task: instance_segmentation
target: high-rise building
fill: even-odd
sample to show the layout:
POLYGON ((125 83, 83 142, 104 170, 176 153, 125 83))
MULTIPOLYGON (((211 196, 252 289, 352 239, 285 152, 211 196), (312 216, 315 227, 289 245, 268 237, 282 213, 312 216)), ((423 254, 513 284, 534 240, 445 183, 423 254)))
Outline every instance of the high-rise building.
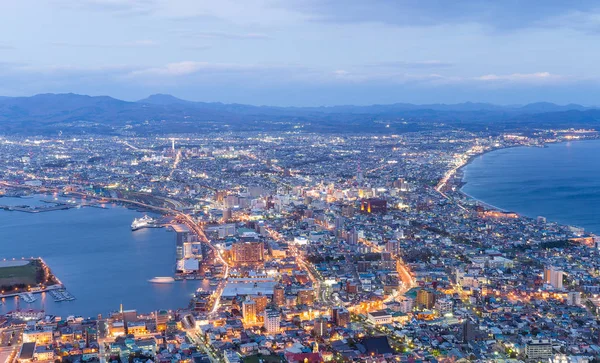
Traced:
POLYGON ((435 302, 435 292, 429 289, 420 289, 417 293, 417 299, 416 304, 418 308, 423 309, 430 309, 434 306, 435 302))
POLYGON ((476 327, 474 323, 468 318, 463 322, 462 331, 462 339, 463 343, 467 343, 476 339, 476 327))
POLYGON ((259 263, 264 260, 264 246, 262 242, 257 241, 255 242, 240 242, 233 244, 233 258, 236 263, 243 264, 250 264, 259 263))
POLYGON ((255 302, 256 306, 256 315, 261 317, 265 310, 268 303, 268 299, 266 295, 260 293, 257 295, 252 296, 252 300, 255 302))
POLYGON ((155 317, 156 329, 159 331, 165 331, 167 326, 167 323, 171 318, 170 314, 165 310, 159 310, 155 312, 155 317))
POLYGON ((386 243, 385 251, 390 253, 394 255, 396 255, 399 253, 400 247, 400 243, 396 240, 391 240, 386 243))
POLYGON ((242 303, 242 312, 244 323, 249 324, 251 324, 256 323, 257 319, 256 307, 256 303, 252 300, 248 298, 242 303))
POLYGON ((281 317, 279 311, 272 309, 266 309, 263 316, 264 318, 264 326, 268 334, 269 333, 277 333, 280 331, 280 327, 281 317))
POLYGON ((332 321, 336 326, 345 327, 350 321, 350 314, 348 310, 346 308, 342 307, 334 307, 332 310, 332 321))
POLYGON ((563 280, 564 272, 552 266, 549 266, 545 268, 544 273, 544 281, 556 289, 562 289, 563 287, 563 280))
POLYGON ((325 336, 327 335, 328 327, 328 320, 324 317, 319 317, 314 320, 314 325, 313 330, 316 336, 321 337, 325 336))
POLYGON ((223 221, 228 221, 232 219, 233 217, 233 213, 231 208, 224 208, 222 212, 222 217, 223 221))
POLYGON ((279 284, 278 284, 274 286, 273 297, 273 302, 275 306, 281 307, 285 306, 285 289, 283 285, 279 284))
POLYGON ((334 223, 336 232, 337 231, 342 230, 344 227, 345 222, 345 218, 340 216, 336 217, 334 223))
POLYGON ((348 232, 347 240, 348 244, 353 245, 359 244, 358 243, 359 237, 358 230, 357 232, 356 228, 352 228, 352 230, 348 232))
POLYGON ((581 293, 576 291, 571 291, 573 292, 569 292, 567 296, 567 304, 572 306, 576 306, 581 305, 581 293))

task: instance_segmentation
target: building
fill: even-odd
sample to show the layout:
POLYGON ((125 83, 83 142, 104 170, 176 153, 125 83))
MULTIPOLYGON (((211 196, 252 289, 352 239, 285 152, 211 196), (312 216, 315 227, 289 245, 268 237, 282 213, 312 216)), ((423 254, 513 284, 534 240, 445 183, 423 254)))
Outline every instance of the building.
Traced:
POLYGON ((552 266, 549 266, 545 268, 544 273, 544 279, 545 283, 551 285, 553 288, 558 289, 562 289, 563 287, 563 280, 564 272, 552 266))
POLYGON ((262 242, 254 241, 248 242, 239 242, 234 244, 232 248, 233 255, 233 259, 236 263, 241 264, 252 264, 259 263, 264 261, 264 246, 262 242))
POLYGON ((251 324, 256 323, 257 319, 256 305, 255 301, 254 301, 249 298, 247 298, 242 304, 242 311, 243 319, 245 324, 251 324))
POLYGON ((345 327, 349 324, 350 320, 350 314, 348 310, 346 308, 342 307, 334 307, 332 310, 332 321, 334 325, 342 327, 345 327))
POLYGON ((525 346, 525 353, 528 359, 547 360, 553 356, 552 349, 552 345, 550 340, 532 340, 525 346))
POLYGON ((23 333, 23 342, 27 343, 34 342, 41 345, 45 345, 50 344, 53 340, 53 333, 51 329, 47 330, 25 330, 23 333))
POLYGON ((274 286, 273 297, 272 301, 276 306, 281 307, 285 305, 285 289, 283 285, 279 284, 274 286))
POLYGON ((577 306, 581 305, 581 293, 579 292, 571 291, 573 292, 569 292, 567 296, 567 304, 573 306, 577 306))
POLYGON ((256 306, 256 315, 258 316, 262 316, 266 308, 268 303, 268 299, 267 296, 259 292, 257 295, 254 295, 250 298, 255 302, 256 306))
POLYGON ((36 344, 35 342, 29 342, 27 343, 23 343, 20 350, 17 360, 19 362, 25 362, 32 361, 34 357, 34 355, 36 344))
POLYGON ((383 310, 379 311, 369 312, 367 315, 367 321, 375 325, 389 324, 392 323, 392 315, 387 312, 383 310))
POLYGON ((463 343, 467 343, 476 339, 476 332, 477 332, 475 324, 469 319, 467 319, 463 322, 462 331, 462 341, 463 343))
POLYGON ((317 337, 323 337, 327 335, 328 331, 328 320, 324 317, 319 317, 314 320, 314 322, 313 331, 317 337))
POLYGON ((165 310, 160 310, 155 313, 155 317, 156 329, 159 331, 165 331, 167 326, 167 323, 171 318, 170 314, 165 310))
POLYGON ((435 301, 435 295, 434 291, 427 289, 420 289, 417 293, 416 306, 420 309, 431 309, 434 307, 435 301))
POLYGON ((372 213, 387 213, 387 201, 382 199, 372 198, 368 199, 363 199, 361 202, 361 212, 369 214, 372 213))
POLYGON ((184 255, 183 247, 185 243, 189 241, 190 230, 186 225, 180 224, 176 224, 171 226, 176 233, 176 259, 183 259, 184 255))
POLYGON ((265 310, 263 315, 264 319, 264 327, 267 333, 278 333, 280 330, 281 317, 279 311, 272 309, 265 310))
POLYGON ((400 250, 400 243, 396 240, 391 240, 386 243, 385 251, 395 255, 399 254, 400 250))
POLYGON ((358 244, 359 238, 359 234, 356 228, 352 228, 348 233, 347 236, 347 240, 348 244, 353 245, 354 245, 358 244))
POLYGON ((300 305, 306 305, 311 306, 314 302, 314 290, 312 289, 303 289, 298 291, 297 298, 297 304, 300 305))
POLYGON ((434 308, 440 315, 444 315, 451 314, 453 311, 453 301, 450 299, 446 298, 436 299, 434 306, 434 308))
POLYGON ((231 208, 225 208, 224 210, 223 208, 222 215, 223 216, 222 218, 225 222, 230 220, 233 219, 233 213, 231 208))

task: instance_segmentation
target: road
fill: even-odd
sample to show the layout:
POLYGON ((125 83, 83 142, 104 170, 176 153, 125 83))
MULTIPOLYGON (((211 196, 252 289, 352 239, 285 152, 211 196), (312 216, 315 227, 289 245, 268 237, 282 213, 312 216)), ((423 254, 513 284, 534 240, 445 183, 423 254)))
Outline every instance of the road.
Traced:
POLYGON ((208 355, 209 359, 212 363, 218 363, 223 361, 213 349, 206 344, 204 340, 197 331, 193 330, 186 331, 188 337, 194 344, 208 355))

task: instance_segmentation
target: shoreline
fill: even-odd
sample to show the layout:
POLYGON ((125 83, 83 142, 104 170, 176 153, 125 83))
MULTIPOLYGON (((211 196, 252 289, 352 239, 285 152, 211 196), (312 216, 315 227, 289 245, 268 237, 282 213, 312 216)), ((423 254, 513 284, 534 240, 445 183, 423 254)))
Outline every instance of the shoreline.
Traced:
MULTIPOLYGON (((518 146, 499 147, 491 149, 476 155, 471 156, 464 165, 457 169, 456 177, 460 175, 460 187, 455 191, 466 199, 480 205, 485 208, 496 211, 507 213, 515 213, 521 218, 526 218, 534 221, 535 217, 530 217, 518 212, 504 209, 493 205, 471 195, 464 191, 463 188, 468 183, 465 179, 464 169, 468 166, 477 158, 496 151, 513 149, 522 147, 525 148, 538 147, 540 146, 516 145, 518 146)), ((546 143, 542 148, 547 148, 551 146, 575 142, 600 141, 600 137, 578 140, 569 140, 546 143)), ((551 220, 546 223, 554 223, 568 227, 582 228, 587 235, 596 236, 596 234, 585 229, 585 228, 574 225, 551 220)))

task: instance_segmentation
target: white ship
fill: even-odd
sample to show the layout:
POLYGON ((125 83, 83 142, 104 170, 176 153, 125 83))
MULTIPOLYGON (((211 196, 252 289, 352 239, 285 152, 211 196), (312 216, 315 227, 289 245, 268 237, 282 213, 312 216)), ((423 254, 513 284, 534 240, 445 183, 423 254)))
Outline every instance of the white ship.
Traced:
POLYGON ((134 231, 142 228, 149 227, 154 227, 156 222, 156 220, 152 218, 147 215, 144 215, 144 217, 137 219, 137 218, 132 222, 131 226, 131 230, 134 231))
POLYGON ((172 283, 175 281, 173 277, 156 277, 149 280, 148 281, 152 283, 172 283))

